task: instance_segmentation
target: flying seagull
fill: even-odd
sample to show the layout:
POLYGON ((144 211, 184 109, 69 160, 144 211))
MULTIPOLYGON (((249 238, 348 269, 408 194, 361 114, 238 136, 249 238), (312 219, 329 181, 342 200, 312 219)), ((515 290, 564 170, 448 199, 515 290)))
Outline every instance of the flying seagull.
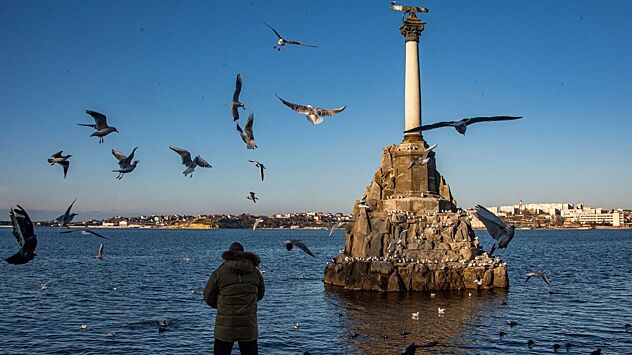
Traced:
POLYGON ((69 228, 68 225, 77 214, 73 213, 70 212, 73 206, 76 201, 76 198, 67 209, 64 214, 56 218, 56 220, 59 224, 59 228, 64 227, 69 228))
POLYGON ((190 152, 183 148, 173 147, 169 146, 169 148, 180 155, 182 159, 182 164, 188 168, 183 172, 185 178, 188 174, 191 178, 195 168, 198 166, 205 168, 211 168, 212 166, 205 160, 198 155, 192 160, 190 152))
POLYGON ((348 223, 347 221, 342 221, 333 225, 329 233, 329 237, 331 237, 333 233, 334 230, 342 227, 348 223))
POLYGON ((298 239, 290 239, 284 241, 285 246, 288 251, 291 251, 293 248, 295 246, 299 248, 307 254, 313 257, 315 257, 315 255, 309 250, 307 246, 298 239))
POLYGON ((107 123, 106 116, 103 114, 95 111, 87 110, 86 109, 86 113, 93 117, 95 121, 95 124, 78 124, 78 125, 90 127, 95 128, 93 129, 97 130, 90 135, 93 136, 99 137, 99 143, 103 143, 104 139, 103 137, 113 132, 119 132, 115 127, 108 126, 107 123))
POLYGON ((263 182, 264 178, 264 172, 265 166, 261 163, 255 160, 250 160, 248 161, 254 163, 257 168, 259 168, 260 172, 261 179, 263 182))
POLYGON ((491 256, 496 248, 506 248, 514 235, 515 227, 507 224, 487 209, 480 205, 475 206, 477 219, 478 218, 485 226, 488 232, 496 242, 493 246, 489 254, 491 256))
POLYGON ((242 139, 247 145, 247 149, 253 149, 257 148, 254 137, 253 128, 254 114, 250 113, 246 124, 243 131, 239 124, 240 123, 236 123, 236 128, 240 135, 242 139), (244 132, 245 129, 245 134, 244 132))
POLYGON ((104 245, 105 244, 101 243, 100 244, 97 255, 96 254, 95 259, 102 260, 104 256, 104 245))
POLYGON ((117 160, 118 160, 119 168, 112 171, 120 174, 115 178, 122 179, 124 174, 132 172, 140 161, 136 160, 132 161, 134 157, 135 152, 138 147, 135 147, 129 156, 125 155, 119 151, 112 149, 112 153, 117 160))
POLYGON ((62 166, 63 166, 64 177, 65 179, 69 168, 69 162, 67 159, 71 157, 73 155, 67 155, 63 156, 62 153, 64 151, 60 151, 50 156, 52 157, 48 159, 48 161, 51 165, 51 166, 55 164, 56 163, 62 166))
POLYGON ((534 271, 526 274, 527 277, 525 281, 526 283, 532 277, 538 277, 542 279, 546 284, 550 285, 550 281, 546 275, 542 272, 540 271, 534 271))
POLYGON ((37 246, 37 239, 34 233, 33 223, 24 208, 19 205, 14 209, 10 209, 10 217, 12 224, 12 233, 21 249, 15 254, 5 259, 6 262, 10 264, 24 264, 34 259, 36 255, 35 250, 37 246))
POLYGON ((414 165, 423 165, 427 164, 430 160, 428 156, 433 149, 437 147, 437 144, 433 144, 433 145, 426 149, 423 154, 422 157, 418 158, 419 159, 412 160, 407 169, 411 169, 414 165))
POLYGON ((263 219, 259 218, 257 219, 256 219, 252 227, 252 230, 255 231, 259 224, 264 221, 263 219))
POLYGON ((300 42, 287 40, 280 35, 275 29, 266 23, 262 21, 263 23, 273 31, 278 38, 277 44, 272 48, 277 49, 275 50, 279 51, 287 44, 297 45, 316 48, 317 46, 305 44, 300 42))
POLYGON ((245 109, 245 105, 239 101, 239 97, 241 92, 242 86, 242 80, 240 74, 238 74, 236 78, 236 86, 233 94, 232 103, 232 113, 234 121, 236 121, 240 118, 238 108, 240 108, 245 109))
POLYGON ((453 127, 461 134, 465 135, 466 131, 468 125, 476 123, 485 122, 499 121, 514 120, 522 118, 522 116, 492 116, 490 117, 478 117, 466 118, 459 121, 448 121, 440 122, 428 125, 424 125, 407 130, 403 133, 409 133, 421 131, 426 131, 442 127, 453 127))
POLYGON ((108 238, 92 230, 88 229, 77 229, 73 230, 69 230, 60 232, 63 234, 67 234, 77 232, 81 233, 83 235, 91 235, 104 239, 109 240, 108 238))
POLYGON ((342 112, 346 107, 345 105, 335 109, 325 109, 314 107, 310 105, 303 105, 297 104, 287 101, 280 97, 275 93, 276 97, 280 99, 282 103, 290 108, 295 111, 301 114, 306 115, 306 117, 312 124, 317 125, 323 122, 325 117, 331 116, 338 113, 342 112))
POLYGON ((259 199, 259 198, 255 196, 255 192, 251 192, 249 193, 250 195, 246 197, 247 199, 251 200, 255 203, 257 202, 255 201, 259 199))

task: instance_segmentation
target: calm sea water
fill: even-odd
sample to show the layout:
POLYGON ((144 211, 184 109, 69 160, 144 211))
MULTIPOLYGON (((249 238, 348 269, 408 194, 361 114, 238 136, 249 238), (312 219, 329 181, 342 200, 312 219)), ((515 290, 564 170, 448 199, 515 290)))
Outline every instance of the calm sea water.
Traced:
MULTIPOLYGON (((328 239, 327 231, 235 230, 101 230, 111 239, 105 242, 105 260, 94 260, 100 240, 90 236, 57 234, 56 229, 38 228, 38 257, 31 264, 16 266, 0 263, 0 353, 162 353, 179 354, 212 353, 214 312, 203 302, 202 291, 210 274, 221 262, 220 255, 232 241, 238 240, 261 257, 267 293, 259 305, 260 347, 262 354, 335 354, 344 353, 397 354, 409 343, 440 342, 429 353, 500 353, 530 354, 553 353, 553 343, 561 343, 564 354, 566 341, 574 344, 569 353, 588 353, 600 346, 606 354, 632 353, 632 332, 625 332, 624 323, 632 323, 632 231, 519 231, 508 249, 497 253, 509 262, 510 289, 506 291, 437 293, 433 299, 427 294, 393 294, 357 293, 325 290, 322 280, 324 266, 344 245, 342 231, 328 239), (281 242, 289 237, 302 239, 318 255, 314 259, 299 251, 287 252, 281 242), (524 275, 531 270, 545 270, 554 284, 550 289, 538 279, 524 283, 524 275), (165 318, 170 325, 168 331, 159 334, 156 323, 165 318), (420 312, 420 320, 411 320, 410 312, 420 312), (438 317, 437 307, 447 308, 444 316, 438 317), (532 350, 526 346, 529 338, 536 342, 532 350), (509 327, 508 320, 519 322, 517 326, 509 327), (42 290, 39 285, 49 281, 48 288, 42 290), (498 335, 501 330, 507 333, 503 338, 498 335), (297 322, 300 330, 292 329, 297 322)), ((3 258, 15 252, 17 248, 9 229, 0 228, 0 253, 3 258)), ((490 239, 482 233, 478 233, 485 247, 489 247, 490 239)))

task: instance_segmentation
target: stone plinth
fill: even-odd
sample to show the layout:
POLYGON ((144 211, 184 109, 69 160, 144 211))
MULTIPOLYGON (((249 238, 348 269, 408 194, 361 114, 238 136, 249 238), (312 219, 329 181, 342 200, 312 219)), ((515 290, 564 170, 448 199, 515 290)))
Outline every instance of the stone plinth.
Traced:
POLYGON ((354 205, 352 223, 348 224, 345 233, 345 249, 326 266, 324 278, 326 284, 357 290, 394 291, 416 291, 508 287, 506 264, 498 258, 490 259, 487 254, 479 255, 478 241, 470 225, 469 217, 464 212, 457 212, 456 204, 445 181, 435 168, 434 152, 428 164, 407 169, 411 161, 423 155, 426 143, 422 141, 385 147, 380 166, 366 190, 366 196, 354 205))

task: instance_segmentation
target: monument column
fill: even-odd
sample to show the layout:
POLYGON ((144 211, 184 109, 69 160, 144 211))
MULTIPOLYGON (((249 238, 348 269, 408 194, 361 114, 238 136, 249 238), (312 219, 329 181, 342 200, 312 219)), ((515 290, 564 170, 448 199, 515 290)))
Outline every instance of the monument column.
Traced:
MULTIPOLYGON (((404 105, 405 113, 405 130, 421 126, 421 106, 420 81, 418 44, 420 35, 424 28, 425 23, 421 21, 415 16, 415 12, 409 12, 409 17, 405 19, 400 31, 405 38, 406 55, 405 78, 405 101, 404 105)), ((422 137, 421 132, 405 133, 404 142, 417 142, 422 141, 422 137)), ((428 10, 424 8, 417 9, 424 9, 420 12, 427 12, 428 10)))

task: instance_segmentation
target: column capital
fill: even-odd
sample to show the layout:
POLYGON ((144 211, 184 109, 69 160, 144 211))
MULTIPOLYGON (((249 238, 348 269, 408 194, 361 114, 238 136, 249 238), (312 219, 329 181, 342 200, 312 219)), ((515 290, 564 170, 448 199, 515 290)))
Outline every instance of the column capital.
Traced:
POLYGON ((415 15, 411 13, 409 17, 406 19, 400 29, 401 34, 405 37, 405 42, 412 41, 418 42, 421 33, 425 27, 425 23, 418 19, 415 15))

